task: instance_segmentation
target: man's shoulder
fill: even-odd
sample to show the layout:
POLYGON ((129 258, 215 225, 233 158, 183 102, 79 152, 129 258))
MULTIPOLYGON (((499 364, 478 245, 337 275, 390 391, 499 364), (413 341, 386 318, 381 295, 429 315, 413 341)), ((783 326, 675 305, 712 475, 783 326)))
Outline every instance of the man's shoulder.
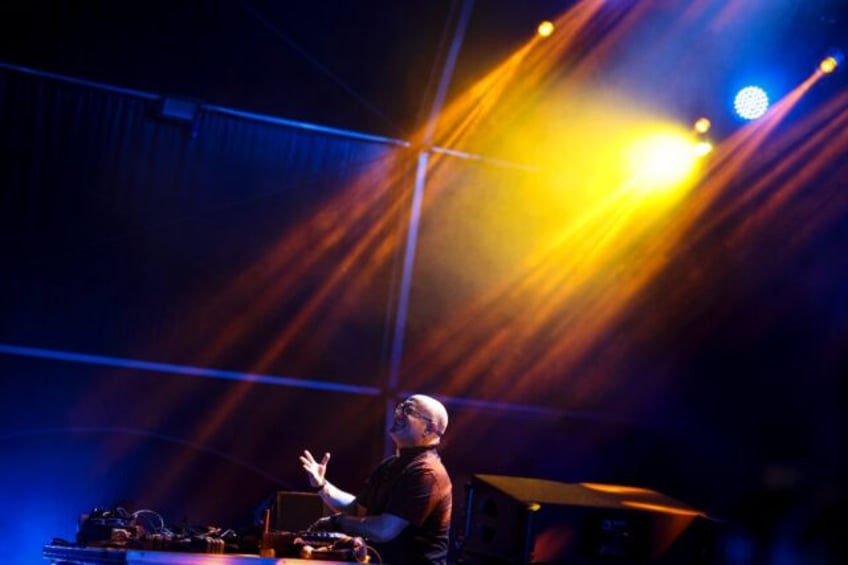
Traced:
POLYGON ((442 481, 450 481, 449 474, 438 453, 434 451, 430 451, 422 454, 410 462, 404 469, 404 474, 409 475, 427 475, 442 481))

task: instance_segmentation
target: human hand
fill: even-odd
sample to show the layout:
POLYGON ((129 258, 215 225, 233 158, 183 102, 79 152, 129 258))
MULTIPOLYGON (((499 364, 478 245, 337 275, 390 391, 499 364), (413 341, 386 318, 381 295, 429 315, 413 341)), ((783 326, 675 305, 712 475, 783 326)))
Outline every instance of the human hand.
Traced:
POLYGON ((299 457, 303 468, 307 473, 311 486, 318 488, 322 487, 326 481, 326 474, 327 466, 331 456, 329 452, 325 453, 321 461, 317 462, 309 450, 304 450, 303 455, 299 457))

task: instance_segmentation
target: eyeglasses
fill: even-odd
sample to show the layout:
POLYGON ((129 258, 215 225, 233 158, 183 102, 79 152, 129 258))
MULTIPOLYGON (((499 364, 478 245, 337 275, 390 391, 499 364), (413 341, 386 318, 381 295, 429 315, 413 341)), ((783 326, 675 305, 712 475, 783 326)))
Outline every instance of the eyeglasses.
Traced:
POLYGON ((404 401, 395 407, 395 416, 411 416, 426 422, 430 431, 441 437, 443 435, 437 429, 433 420, 429 417, 416 410, 412 403, 408 401, 404 401))

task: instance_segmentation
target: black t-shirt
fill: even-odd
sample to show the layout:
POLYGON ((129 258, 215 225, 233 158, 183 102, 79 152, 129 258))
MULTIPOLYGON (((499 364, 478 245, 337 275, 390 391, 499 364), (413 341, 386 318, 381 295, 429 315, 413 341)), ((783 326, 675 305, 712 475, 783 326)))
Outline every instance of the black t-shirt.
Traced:
POLYGON ((452 487, 450 479, 435 447, 402 448, 397 455, 387 458, 373 471, 362 490, 357 495, 357 502, 367 509, 367 516, 388 513, 407 520, 409 524, 394 540, 380 544, 374 544, 384 562, 393 565, 444 565, 447 559, 452 503, 452 487))

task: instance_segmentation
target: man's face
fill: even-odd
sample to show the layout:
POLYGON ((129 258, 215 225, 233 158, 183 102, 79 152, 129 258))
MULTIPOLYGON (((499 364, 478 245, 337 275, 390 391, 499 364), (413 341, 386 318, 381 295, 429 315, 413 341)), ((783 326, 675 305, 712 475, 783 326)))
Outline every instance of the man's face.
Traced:
POLYGON ((396 407, 394 413, 394 420, 389 432, 398 447, 408 447, 424 444, 432 432, 432 421, 417 403, 414 398, 409 398, 396 407))

